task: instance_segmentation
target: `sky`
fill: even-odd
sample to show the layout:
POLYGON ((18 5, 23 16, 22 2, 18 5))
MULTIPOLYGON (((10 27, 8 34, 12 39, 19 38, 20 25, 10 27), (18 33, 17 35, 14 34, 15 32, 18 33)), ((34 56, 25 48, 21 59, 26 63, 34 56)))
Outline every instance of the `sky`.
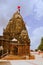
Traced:
POLYGON ((30 46, 31 44, 30 48, 34 50, 35 49, 38 47, 41 41, 41 39, 43 36, 43 0, 0 0, 0 35, 4 34, 3 33, 3 29, 5 28, 9 21, 9 18, 10 20, 12 16, 17 10, 17 6, 20 5, 21 7, 21 11, 20 12, 22 16, 24 21, 25 21, 28 33, 29 37, 31 41, 31 42, 30 46))

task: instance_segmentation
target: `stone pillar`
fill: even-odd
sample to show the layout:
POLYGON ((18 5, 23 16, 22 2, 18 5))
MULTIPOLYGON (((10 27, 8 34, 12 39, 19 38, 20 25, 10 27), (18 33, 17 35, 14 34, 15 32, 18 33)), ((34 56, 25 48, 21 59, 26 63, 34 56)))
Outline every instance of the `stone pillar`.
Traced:
POLYGON ((14 51, 14 46, 12 45, 11 44, 10 53, 12 56, 14 54, 13 49, 14 51))

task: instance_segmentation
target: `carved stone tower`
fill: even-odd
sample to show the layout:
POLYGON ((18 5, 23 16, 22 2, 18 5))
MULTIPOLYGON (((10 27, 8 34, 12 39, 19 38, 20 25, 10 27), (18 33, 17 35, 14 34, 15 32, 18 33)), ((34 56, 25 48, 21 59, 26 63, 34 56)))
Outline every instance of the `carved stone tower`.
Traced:
MULTIPOLYGON (((8 24, 6 28, 5 28, 3 33, 4 39, 10 40, 10 41, 15 38, 18 42, 16 46, 14 42, 13 46, 10 47, 13 48, 12 53, 17 53, 19 55, 30 55, 30 41, 26 27, 22 17, 20 13, 20 9, 16 12, 15 12, 11 19, 10 19, 8 24), (15 49, 16 51, 17 52, 14 51, 15 49)), ((19 8, 20 8, 20 7, 19 6, 19 8)), ((10 49, 10 51, 11 51, 11 50, 10 49)))

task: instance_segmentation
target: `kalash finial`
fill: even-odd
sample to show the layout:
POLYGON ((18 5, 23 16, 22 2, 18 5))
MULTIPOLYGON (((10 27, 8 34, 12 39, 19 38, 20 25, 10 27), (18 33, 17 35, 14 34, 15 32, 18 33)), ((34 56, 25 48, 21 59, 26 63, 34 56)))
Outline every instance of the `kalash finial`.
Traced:
POLYGON ((17 6, 19 13, 20 11, 20 6, 17 6))

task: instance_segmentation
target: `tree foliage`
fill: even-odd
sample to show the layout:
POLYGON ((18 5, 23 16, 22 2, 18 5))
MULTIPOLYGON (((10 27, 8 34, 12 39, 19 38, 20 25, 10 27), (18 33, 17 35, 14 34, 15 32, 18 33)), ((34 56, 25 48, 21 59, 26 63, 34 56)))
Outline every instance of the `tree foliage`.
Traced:
POLYGON ((43 36, 41 39, 41 42, 39 46, 38 45, 38 50, 39 50, 43 51, 43 36))

